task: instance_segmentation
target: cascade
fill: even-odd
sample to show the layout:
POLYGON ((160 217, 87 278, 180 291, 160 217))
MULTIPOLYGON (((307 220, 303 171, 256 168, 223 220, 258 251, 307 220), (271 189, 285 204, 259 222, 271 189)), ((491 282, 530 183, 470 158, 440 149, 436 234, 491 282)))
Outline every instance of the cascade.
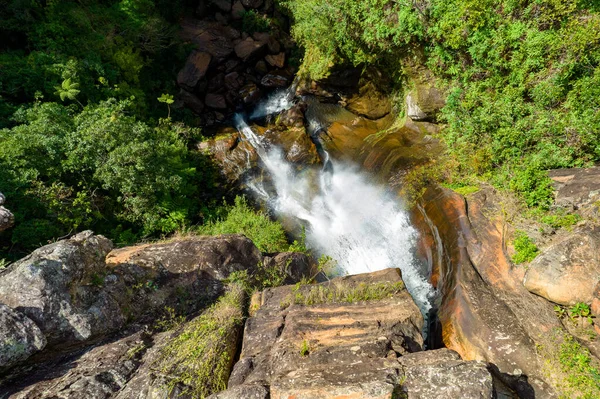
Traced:
MULTIPOLYGON (((297 171, 285 158, 281 150, 273 147, 267 148, 261 139, 248 124, 242 115, 238 114, 235 118, 236 127, 247 141, 256 149, 264 169, 269 174, 274 190, 267 190, 259 183, 249 184, 249 188, 279 216, 297 219, 306 229, 306 241, 308 246, 320 255, 326 254, 335 260, 340 274, 359 274, 394 267, 400 267, 407 288, 425 316, 431 308, 434 290, 428 280, 427 269, 416 260, 414 249, 417 233, 410 223, 408 215, 401 207, 397 198, 372 181, 355 167, 333 160, 326 151, 322 149, 323 167, 319 173, 317 188, 310 177, 297 171)), ((251 114, 251 118, 263 117, 273 112, 279 112, 292 105, 288 94, 282 91, 262 104, 251 114)))

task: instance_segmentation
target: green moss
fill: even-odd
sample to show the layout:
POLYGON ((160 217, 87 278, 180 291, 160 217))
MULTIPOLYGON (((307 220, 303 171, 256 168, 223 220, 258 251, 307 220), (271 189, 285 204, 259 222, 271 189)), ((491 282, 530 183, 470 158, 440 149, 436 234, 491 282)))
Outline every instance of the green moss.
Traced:
POLYGON ((515 239, 513 243, 515 249, 515 253, 512 259, 514 263, 519 264, 527 262, 531 262, 538 254, 539 250, 533 241, 529 238, 525 232, 521 231, 517 231, 515 235, 515 239))
POLYGON ((394 283, 387 282, 371 284, 361 283, 357 285, 348 285, 343 283, 333 284, 322 284, 314 286, 309 286, 305 288, 298 286, 294 289, 295 293, 293 299, 293 303, 300 305, 312 305, 330 303, 352 303, 364 301, 373 301, 385 299, 403 291, 405 287, 402 281, 394 283))
POLYGON ((444 187, 451 189, 461 195, 466 196, 470 194, 480 191, 480 190, 479 186, 471 185, 459 185, 447 184, 443 184, 444 187))
POLYGON ((226 389, 228 380, 237 346, 238 329, 243 325, 245 294, 241 285, 233 284, 225 295, 220 298, 218 302, 207 310, 203 314, 186 324, 161 352, 160 357, 155 367, 170 376, 168 386, 170 391, 176 387, 186 386, 183 394, 195 398, 205 398, 213 393, 226 389))

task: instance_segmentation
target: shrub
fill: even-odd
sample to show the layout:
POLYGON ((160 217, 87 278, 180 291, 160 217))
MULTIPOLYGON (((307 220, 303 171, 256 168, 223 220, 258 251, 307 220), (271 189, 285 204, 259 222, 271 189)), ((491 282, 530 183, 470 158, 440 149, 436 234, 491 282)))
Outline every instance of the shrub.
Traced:
POLYGON ((214 235, 225 234, 244 234, 254 242, 261 252, 285 252, 288 248, 287 240, 282 226, 279 222, 273 221, 263 212, 252 209, 244 197, 237 196, 232 206, 224 205, 222 209, 216 213, 224 214, 226 215, 215 221, 210 221, 206 224, 198 229, 200 234, 214 235))

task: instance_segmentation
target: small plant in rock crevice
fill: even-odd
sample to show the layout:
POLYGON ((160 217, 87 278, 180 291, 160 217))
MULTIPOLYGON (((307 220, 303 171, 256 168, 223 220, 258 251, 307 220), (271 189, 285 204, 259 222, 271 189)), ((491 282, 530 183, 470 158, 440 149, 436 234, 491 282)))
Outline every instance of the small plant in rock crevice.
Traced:
POLYGON ((515 253, 512 258, 512 259, 515 264, 519 264, 527 262, 531 262, 539 253, 539 249, 531 239, 525 232, 521 231, 517 231, 515 234, 515 238, 513 242, 515 253))
POLYGON ((310 353, 310 345, 308 341, 307 340, 303 340, 301 345, 300 354, 303 357, 305 357, 309 355, 310 353))

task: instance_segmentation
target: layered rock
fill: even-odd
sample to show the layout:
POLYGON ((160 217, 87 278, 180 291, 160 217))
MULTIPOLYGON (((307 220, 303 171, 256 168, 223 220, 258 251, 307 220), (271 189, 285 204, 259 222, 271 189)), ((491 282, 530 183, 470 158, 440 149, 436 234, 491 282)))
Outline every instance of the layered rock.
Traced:
POLYGON ((431 398, 447 397, 448 389, 463 398, 489 398, 493 394, 491 377, 482 363, 465 362, 449 351, 421 352, 423 342, 421 334, 423 318, 404 286, 398 269, 389 269, 380 272, 339 278, 319 285, 289 286, 266 290, 260 295, 258 311, 246 322, 242 352, 229 380, 229 389, 210 398, 254 397, 259 398, 392 398, 403 393, 410 398, 425 397, 420 395, 429 380, 437 382, 428 392, 435 392, 431 398), (460 380, 462 384, 456 388, 450 386, 460 380), (429 359, 426 366, 421 359, 429 359))

